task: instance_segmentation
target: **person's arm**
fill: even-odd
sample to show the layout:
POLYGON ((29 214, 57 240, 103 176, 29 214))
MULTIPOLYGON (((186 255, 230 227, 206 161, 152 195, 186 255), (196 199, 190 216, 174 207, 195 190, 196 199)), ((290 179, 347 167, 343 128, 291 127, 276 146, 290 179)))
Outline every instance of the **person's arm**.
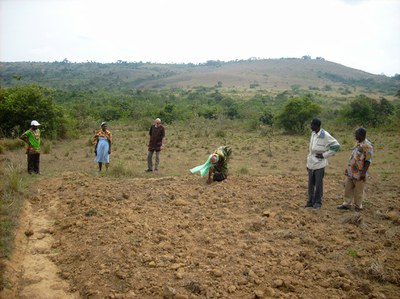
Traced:
POLYGON ((28 132, 24 132, 19 138, 29 145, 28 136, 25 134, 28 132))
POLYGON ((161 145, 160 149, 164 149, 165 147, 165 129, 163 128, 162 132, 162 136, 161 145))
POLYGON ((108 140, 109 148, 108 154, 111 154, 112 142, 112 134, 113 133, 109 132, 109 136, 108 140))
POLYGON ((97 154, 97 148, 98 142, 98 138, 95 134, 94 139, 93 143, 95 144, 94 152, 96 156, 97 154))
POLYGON ((327 140, 326 141, 326 145, 327 149, 328 150, 323 153, 319 153, 315 156, 319 159, 328 158, 334 155, 338 152, 340 148, 340 143, 339 145, 338 141, 325 131, 327 140))
POLYGON ((212 178, 211 178, 213 171, 213 167, 212 167, 209 169, 207 182, 208 184, 212 183, 212 178))
POLYGON ((370 165, 370 161, 366 161, 365 160, 364 165, 363 169, 360 172, 360 180, 365 180, 367 171, 370 165))

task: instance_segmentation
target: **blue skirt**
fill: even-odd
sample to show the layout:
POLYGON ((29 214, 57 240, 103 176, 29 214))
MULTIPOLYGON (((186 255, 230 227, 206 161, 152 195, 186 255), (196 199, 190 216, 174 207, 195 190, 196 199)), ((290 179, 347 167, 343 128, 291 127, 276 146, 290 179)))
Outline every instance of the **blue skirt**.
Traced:
POLYGON ((108 139, 104 137, 98 137, 97 152, 96 159, 95 157, 95 162, 100 163, 109 163, 109 146, 108 139))

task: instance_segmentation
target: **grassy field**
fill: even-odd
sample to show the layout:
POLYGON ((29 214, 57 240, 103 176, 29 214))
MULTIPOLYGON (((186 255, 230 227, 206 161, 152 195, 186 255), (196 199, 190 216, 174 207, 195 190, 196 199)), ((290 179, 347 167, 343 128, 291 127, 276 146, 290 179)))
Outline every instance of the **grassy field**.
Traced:
MULTIPOLYGON (((189 174, 189 169, 204 162, 212 151, 221 145, 230 145, 233 150, 232 160, 229 166, 231 175, 239 176, 244 175, 256 176, 273 175, 287 175, 304 176, 310 131, 301 136, 285 135, 267 128, 261 128, 257 131, 248 132, 236 127, 234 123, 206 123, 200 122, 174 125, 166 125, 166 147, 162 152, 159 176, 180 176, 189 174)), ((65 171, 77 171, 97 175, 97 166, 94 162, 94 157, 92 141, 92 132, 97 128, 92 128, 83 133, 79 139, 60 141, 42 141, 41 169, 44 176, 56 176, 65 171)), ((109 127, 113 134, 113 145, 109 173, 103 175, 134 177, 146 177, 147 155, 148 132, 138 128, 134 125, 127 125, 110 123, 109 127)), ((399 132, 383 132, 375 130, 367 130, 367 137, 374 145, 374 157, 370 175, 384 180, 398 175, 400 168, 398 157, 400 151, 399 132)), ((325 127, 341 144, 341 148, 337 155, 331 158, 327 170, 328 175, 335 175, 342 174, 346 166, 351 150, 355 143, 353 130, 337 130, 333 128, 325 127)), ((1 155, 2 171, 3 176, 10 165, 25 181, 26 158, 23 147, 12 150, 4 149, 1 155)))

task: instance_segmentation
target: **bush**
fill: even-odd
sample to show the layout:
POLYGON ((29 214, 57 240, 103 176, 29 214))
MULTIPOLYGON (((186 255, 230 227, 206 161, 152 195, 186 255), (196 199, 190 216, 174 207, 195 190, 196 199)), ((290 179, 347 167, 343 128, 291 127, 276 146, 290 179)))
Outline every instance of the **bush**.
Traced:
POLYGON ((373 127, 377 127, 383 124, 394 114, 395 110, 394 106, 389 101, 384 98, 382 98, 379 102, 374 99, 368 97, 364 95, 358 95, 352 102, 346 106, 341 110, 341 121, 345 120, 346 124, 354 126, 355 125, 367 127, 368 126, 373 127))
POLYGON ((19 139, 6 139, 1 142, 1 146, 6 150, 10 151, 23 148, 26 145, 25 142, 19 139))
POLYGON ((300 97, 295 97, 288 102, 277 116, 277 124, 284 129, 289 133, 302 134, 305 130, 305 124, 310 121, 314 117, 318 115, 321 111, 321 107, 317 104, 307 97, 299 98, 300 97))
POLYGON ((56 104, 53 99, 53 91, 49 89, 35 85, 21 85, 12 88, 0 90, 0 131, 6 136, 11 136, 17 132, 18 134, 30 127, 30 123, 33 119, 37 120, 42 124, 41 129, 43 135, 53 138, 61 137, 65 137, 67 130, 67 122, 65 118, 63 109, 56 104))

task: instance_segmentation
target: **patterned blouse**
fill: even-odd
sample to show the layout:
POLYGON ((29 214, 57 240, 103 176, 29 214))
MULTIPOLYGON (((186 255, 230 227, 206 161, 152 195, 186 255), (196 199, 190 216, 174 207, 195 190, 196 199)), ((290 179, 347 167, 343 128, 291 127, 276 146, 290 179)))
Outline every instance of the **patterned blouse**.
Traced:
POLYGON ((103 137, 107 138, 110 143, 112 142, 112 135, 111 131, 108 130, 104 131, 101 129, 99 130, 97 130, 93 139, 93 144, 96 144, 98 139, 98 137, 103 137))
POLYGON ((360 178, 360 171, 362 171, 363 170, 365 161, 373 162, 372 161, 373 150, 373 146, 372 144, 369 140, 365 139, 363 142, 357 144, 353 149, 353 151, 349 161, 347 169, 345 171, 345 175, 352 179, 359 180, 360 178))

